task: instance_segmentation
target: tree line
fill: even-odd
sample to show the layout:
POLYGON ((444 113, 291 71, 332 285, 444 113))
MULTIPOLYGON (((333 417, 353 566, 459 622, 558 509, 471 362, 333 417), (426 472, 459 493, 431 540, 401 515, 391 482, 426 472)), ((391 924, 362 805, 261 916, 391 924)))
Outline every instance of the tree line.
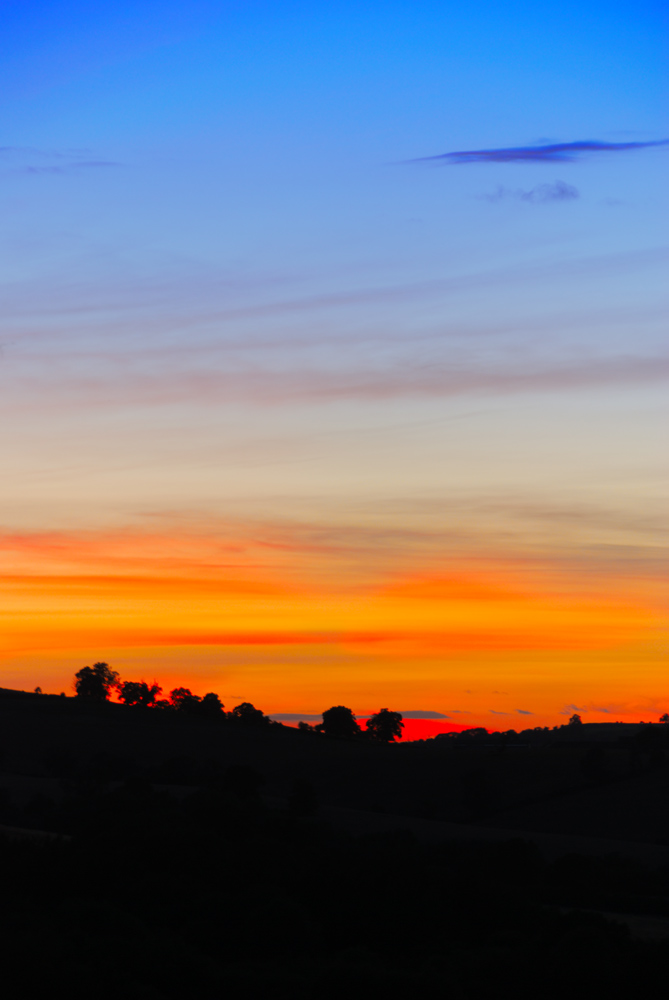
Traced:
MULTIPOLYGON (((155 680, 151 685, 144 681, 122 681, 119 674, 106 663, 99 661, 76 672, 74 685, 77 698, 90 702, 107 702, 115 691, 121 704, 135 708, 171 711, 186 715, 226 720, 248 726, 278 725, 248 701, 241 703, 228 712, 217 693, 209 692, 202 696, 195 695, 188 688, 180 687, 171 690, 167 698, 162 698, 163 689, 155 680)), ((360 726, 352 710, 345 706, 337 705, 322 712, 322 722, 316 725, 300 722, 297 728, 302 732, 317 733, 339 738, 367 738, 378 742, 389 743, 401 738, 404 725, 401 714, 384 708, 367 719, 364 731, 360 726)))

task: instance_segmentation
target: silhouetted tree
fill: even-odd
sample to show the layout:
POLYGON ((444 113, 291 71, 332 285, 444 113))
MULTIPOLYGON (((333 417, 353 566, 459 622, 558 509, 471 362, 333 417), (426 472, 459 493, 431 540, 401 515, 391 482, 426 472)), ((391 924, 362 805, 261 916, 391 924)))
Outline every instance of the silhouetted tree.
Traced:
MULTIPOLYGON (((210 692, 201 697, 194 694, 187 688, 182 687, 171 690, 169 698, 169 707, 183 714, 211 718, 225 718, 224 707, 217 694, 210 692)), ((163 707, 165 703, 157 702, 157 707, 163 707)))
POLYGON ((83 668, 75 674, 75 688, 77 697, 85 700, 102 702, 108 700, 112 689, 118 684, 119 674, 115 671, 111 670, 108 664, 103 662, 96 662, 93 667, 87 666, 83 668))
POLYGON ((339 706, 334 706, 322 713, 322 723, 318 724, 315 729, 324 733, 329 736, 342 737, 353 737, 361 735, 361 731, 353 713, 351 709, 341 705, 339 706))
POLYGON ((229 714, 230 719, 235 722, 247 726, 259 726, 268 725, 271 720, 260 710, 255 708, 251 703, 243 702, 235 707, 229 714))
POLYGON ((224 707, 218 695, 213 692, 208 692, 202 698, 199 706, 202 715, 207 717, 216 718, 225 718, 224 707))
POLYGON ((187 714, 196 714, 201 700, 198 696, 194 695, 188 688, 181 687, 171 690, 169 698, 171 706, 177 711, 187 714))
POLYGON ((386 708, 382 708, 379 712, 371 716, 367 721, 366 726, 366 730, 369 737, 376 741, 383 742, 392 742, 396 739, 401 739, 404 726, 401 713, 390 711, 386 708))
POLYGON ((665 713, 660 717, 659 722, 665 724, 669 724, 669 713, 665 713))
POLYGON ((569 726, 577 726, 582 724, 582 720, 580 715, 575 713, 570 717, 569 722, 569 726))
POLYGON ((162 687, 155 682, 150 686, 144 681, 137 682, 127 681, 118 686, 119 700, 128 706, 147 707, 155 706, 157 698, 162 692, 162 687))

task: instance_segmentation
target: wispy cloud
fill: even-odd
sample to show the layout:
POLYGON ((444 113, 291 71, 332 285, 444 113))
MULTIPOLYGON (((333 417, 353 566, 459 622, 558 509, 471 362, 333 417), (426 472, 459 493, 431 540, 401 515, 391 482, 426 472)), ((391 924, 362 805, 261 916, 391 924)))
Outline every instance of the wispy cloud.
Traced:
POLYGON ((228 309, 215 307, 228 293, 214 288, 208 275, 190 285, 185 275, 173 299, 167 288, 117 283, 121 307, 110 311, 105 289, 95 282, 67 284, 67 279, 8 284, 2 290, 2 354, 0 361, 3 408, 11 404, 13 415, 51 408, 67 414, 84 405, 99 411, 137 404, 150 407, 184 403, 241 402, 267 407, 361 401, 501 396, 614 386, 651 386, 669 378, 669 359, 662 340, 660 303, 651 302, 642 310, 605 308, 593 313, 538 313, 510 323, 452 321, 415 329, 412 304, 464 291, 471 293, 502 288, 604 276, 612 282, 630 270, 657 268, 667 260, 666 247, 624 253, 518 265, 391 288, 369 288, 253 305, 247 287, 229 295, 243 301, 228 309), (369 324, 332 319, 332 307, 351 305, 351 296, 374 307, 369 324))
POLYGON ((79 159, 90 154, 90 150, 79 148, 55 149, 54 148, 46 149, 36 147, 24 146, 7 145, 5 146, 0 146, 0 155, 5 157, 10 156, 16 156, 46 158, 55 159, 63 158, 68 159, 79 159))
POLYGON ((0 162, 6 164, 3 173, 7 175, 60 175, 85 170, 114 167, 122 165, 116 161, 91 157, 91 151, 84 149, 40 149, 31 147, 3 146, 0 150, 0 162))
POLYGON ((27 165, 18 167, 10 171, 12 174, 29 175, 60 175, 83 170, 114 167, 121 165, 115 161, 100 161, 76 161, 64 164, 36 165, 27 165))
POLYGON ((409 162, 441 161, 449 164, 524 162, 559 162, 572 161, 592 153, 618 153, 669 145, 668 140, 626 142, 617 143, 586 140, 582 141, 513 147, 473 150, 456 151, 413 159, 409 162))
POLYGON ((183 273, 171 273, 168 279, 155 275, 128 281, 108 277, 73 281, 71 269, 85 271, 85 258, 74 261, 69 270, 55 273, 50 278, 3 284, 3 317, 28 322, 33 330, 36 318, 64 319, 70 327, 79 317, 90 323, 92 317, 111 313, 110 327, 116 336, 125 316, 130 315, 136 339, 136 317, 141 313, 142 329, 160 333, 207 324, 236 323, 241 320, 278 319, 331 310, 406 303, 411 308, 415 301, 432 296, 450 295, 509 286, 603 275, 607 277, 664 265, 669 257, 669 245, 584 256, 567 255, 543 260, 527 260, 479 270, 460 271, 455 263, 444 276, 411 282, 360 286, 266 300, 265 289, 275 289, 277 282, 271 279, 221 281, 220 275, 183 273))
POLYGON ((639 703, 633 704, 620 701, 607 704, 592 701, 582 705, 570 704, 566 704, 559 714, 566 715, 570 715, 575 711, 579 713, 600 713, 609 716, 620 716, 624 717, 637 712, 642 715, 647 712, 660 711, 654 702, 648 703, 639 703))
POLYGON ((427 710, 410 710, 408 711, 402 711, 400 714, 406 719, 423 719, 427 720, 434 719, 449 719, 448 715, 439 712, 427 710))
POLYGON ((510 200, 521 201, 533 204, 538 204, 554 202, 561 202, 578 199, 580 195, 577 188, 557 179, 553 184, 546 183, 528 190, 507 188, 500 185, 493 193, 484 196, 484 200, 491 202, 498 202, 504 200, 510 200))
POLYGON ((533 715, 534 713, 530 711, 526 710, 516 709, 517 714, 528 715, 533 715))
POLYGON ((301 721, 312 722, 320 722, 322 719, 322 715, 299 713, 276 713, 270 715, 270 718, 275 721, 282 722, 297 722, 301 721))
MULTIPOLYGON (((347 400, 386 400, 404 397, 448 398, 469 394, 505 394, 624 385, 650 385, 669 380, 669 357, 662 355, 639 357, 627 355, 612 358, 600 357, 569 363, 542 362, 515 367, 479 368, 446 363, 434 364, 398 363, 386 368, 336 372, 307 367, 289 372, 262 370, 168 372, 161 375, 137 371, 119 384, 112 373, 99 370, 83 375, 63 371, 54 392, 66 410, 85 401, 96 408, 124 404, 161 405, 193 399, 201 402, 209 400, 248 401, 266 407, 296 402, 313 403, 347 400)), ((23 393, 26 407, 37 398, 36 391, 44 381, 44 373, 32 372, 14 378, 17 407, 23 407, 19 393, 23 393)), ((38 405, 43 406, 48 396, 41 395, 38 405)))

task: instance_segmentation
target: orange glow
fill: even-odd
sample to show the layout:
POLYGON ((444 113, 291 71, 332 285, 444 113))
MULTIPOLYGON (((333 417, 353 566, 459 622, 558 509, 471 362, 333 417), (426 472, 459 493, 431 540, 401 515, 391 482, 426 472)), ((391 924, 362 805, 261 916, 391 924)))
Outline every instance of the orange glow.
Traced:
POLYGON ((398 709, 413 704, 425 710, 466 712, 467 725, 507 728, 560 722, 565 705, 587 703, 593 711, 628 713, 659 705, 665 686, 661 663, 662 585, 649 577, 623 587, 611 571, 584 579, 544 562, 460 557, 456 566, 444 555, 445 571, 379 571, 364 578, 344 573, 321 551, 316 574, 310 546, 235 529, 196 535, 129 532, 11 535, 0 539, 6 570, 0 581, 3 593, 0 655, 4 664, 4 685, 70 690, 73 672, 87 662, 104 658, 125 677, 156 676, 165 689, 179 685, 219 691, 226 702, 249 699, 268 712, 295 711, 319 712, 332 704, 387 704, 398 709), (645 700, 639 700, 639 679, 646 683, 645 700))

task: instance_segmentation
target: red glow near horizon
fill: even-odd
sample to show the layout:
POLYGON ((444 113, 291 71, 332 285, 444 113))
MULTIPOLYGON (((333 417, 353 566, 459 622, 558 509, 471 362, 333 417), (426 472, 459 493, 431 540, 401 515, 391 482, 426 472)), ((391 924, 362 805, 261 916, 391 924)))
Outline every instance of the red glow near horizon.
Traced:
MULTIPOLYGON (((471 727, 471 724, 460 724, 447 721, 428 719, 403 719, 404 726, 402 736, 402 742, 408 742, 432 738, 442 733, 453 732, 460 732, 471 727)), ((357 721, 364 732, 367 717, 358 717, 357 721)), ((298 721, 284 722, 281 724, 293 727, 298 727, 298 721)))
MULTIPOLYGON (((403 718, 402 742, 407 742, 432 738, 443 733, 452 732, 460 732, 465 729, 471 728, 471 724, 453 723, 449 721, 436 719, 421 719, 403 718)), ((363 730, 365 729, 366 717, 357 720, 363 730)))
POLYGON ((460 732, 465 729, 470 728, 470 724, 457 724, 443 721, 430 719, 403 719, 404 725, 402 741, 406 742, 432 738, 442 733, 453 732, 460 732))

